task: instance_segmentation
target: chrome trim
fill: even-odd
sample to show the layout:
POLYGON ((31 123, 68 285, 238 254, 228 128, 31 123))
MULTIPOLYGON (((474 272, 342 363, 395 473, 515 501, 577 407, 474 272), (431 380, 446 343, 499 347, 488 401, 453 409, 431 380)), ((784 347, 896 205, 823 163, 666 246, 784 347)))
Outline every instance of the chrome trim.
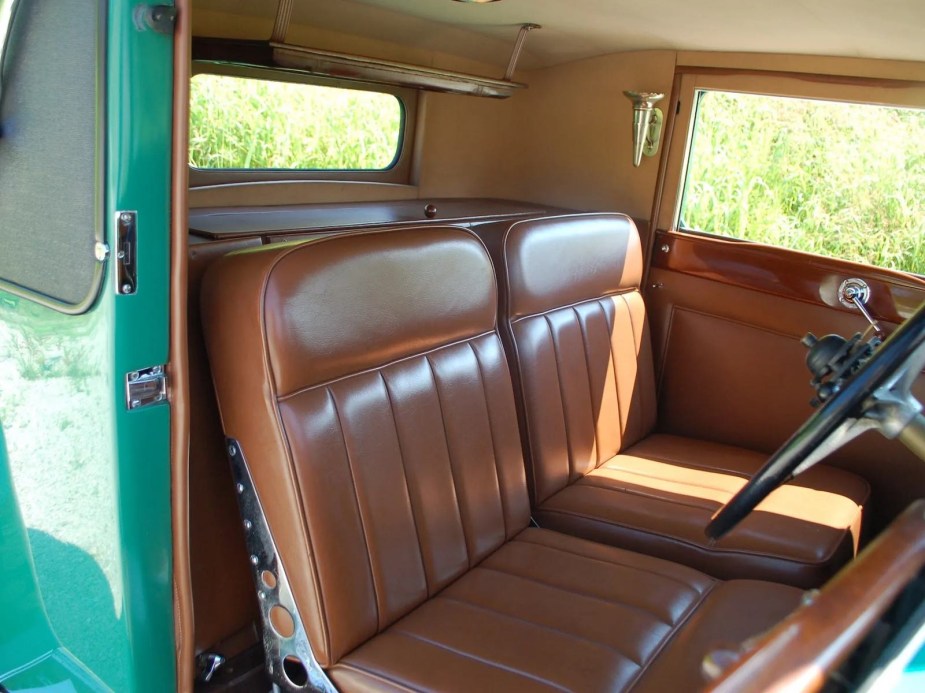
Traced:
POLYGON ((837 296, 840 303, 846 307, 853 309, 857 307, 857 301, 863 304, 867 303, 870 297, 870 290, 869 286, 864 280, 857 278, 850 278, 843 281, 840 285, 837 292, 837 296))
POLYGON ((124 295, 135 294, 138 286, 137 267, 137 211, 117 211, 115 215, 115 232, 116 244, 115 249, 116 267, 115 289, 117 294, 124 295))
POLYGON ((508 67, 504 76, 504 80, 509 81, 513 78, 514 73, 528 33, 533 30, 542 28, 539 24, 526 23, 520 26, 520 30, 514 45, 508 67))
POLYGON ((639 167, 643 156, 652 157, 657 153, 663 120, 663 114, 661 109, 655 107, 656 103, 664 98, 664 94, 655 92, 639 92, 627 90, 623 92, 626 97, 632 101, 634 110, 633 129, 633 167, 639 167))
POLYGON ((263 643, 267 664, 267 671, 275 690, 294 691, 312 690, 322 693, 336 693, 336 689, 315 658, 289 585, 288 578, 278 554, 240 444, 234 438, 226 438, 226 450, 231 464, 239 507, 245 532, 245 542, 250 558, 251 570, 256 587, 263 631, 263 643), (278 632, 271 621, 271 611, 278 608, 287 612, 292 622, 292 633, 287 636, 278 632), (304 669, 305 683, 301 685, 289 679, 283 663, 288 658, 295 658, 304 669))
POLYGON ((125 386, 126 408, 132 410, 167 401, 167 381, 165 365, 158 365, 127 373, 125 377, 125 386))
POLYGON ((225 664, 226 658, 219 653, 206 651, 201 653, 196 657, 197 681, 205 683, 209 683, 215 675, 218 670, 225 664))
POLYGON ((883 330, 867 309, 866 305, 869 300, 871 292, 869 286, 864 280, 857 278, 850 278, 843 281, 839 287, 837 293, 837 297, 840 303, 846 307, 858 310, 881 338, 884 336, 883 330))

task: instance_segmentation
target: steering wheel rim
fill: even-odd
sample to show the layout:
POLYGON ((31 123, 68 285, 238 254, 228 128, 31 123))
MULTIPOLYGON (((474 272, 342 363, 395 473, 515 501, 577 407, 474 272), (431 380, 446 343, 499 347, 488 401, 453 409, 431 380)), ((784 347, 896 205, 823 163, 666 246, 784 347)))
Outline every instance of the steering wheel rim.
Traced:
POLYGON ((837 393, 807 419, 803 424, 729 501, 715 513, 705 528, 706 535, 711 539, 719 539, 741 521, 777 487, 789 480, 815 449, 827 441, 844 422, 854 417, 869 398, 898 374, 925 341, 925 302, 901 326, 876 349, 870 358, 844 385, 837 393))

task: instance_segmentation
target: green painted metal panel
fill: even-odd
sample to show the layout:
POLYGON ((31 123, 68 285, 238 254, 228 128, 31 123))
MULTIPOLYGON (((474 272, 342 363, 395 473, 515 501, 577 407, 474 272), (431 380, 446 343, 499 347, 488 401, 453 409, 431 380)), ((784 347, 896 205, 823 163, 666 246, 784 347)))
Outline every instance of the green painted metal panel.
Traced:
POLYGON ((112 0, 108 3, 105 82, 105 160, 72 173, 76 176, 99 176, 104 193, 101 223, 111 247, 116 210, 137 210, 139 282, 136 295, 116 295, 111 257, 99 297, 86 313, 72 316, 0 290, 0 422, 6 445, 0 459, 0 615, 0 682, 10 690, 61 685, 63 690, 171 691, 175 683, 170 514, 169 413, 166 403, 130 412, 125 405, 125 373, 166 362, 168 345, 170 158, 173 37, 138 27, 133 17, 136 5, 112 0))

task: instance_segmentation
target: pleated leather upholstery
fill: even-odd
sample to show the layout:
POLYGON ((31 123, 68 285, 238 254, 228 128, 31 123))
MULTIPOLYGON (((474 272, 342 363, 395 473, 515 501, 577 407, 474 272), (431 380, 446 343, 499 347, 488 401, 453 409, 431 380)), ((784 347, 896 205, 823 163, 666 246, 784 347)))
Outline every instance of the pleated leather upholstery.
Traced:
POLYGON ((500 320, 513 376, 519 392, 520 418, 536 519, 542 526, 680 562, 722 578, 765 578, 805 587, 818 586, 855 554, 860 539, 862 511, 869 494, 869 484, 854 474, 819 465, 795 484, 778 490, 736 529, 718 543, 708 542, 703 530, 710 518, 762 465, 767 457, 753 451, 691 439, 654 435, 657 411, 651 348, 644 302, 640 292, 642 253, 634 223, 620 214, 582 214, 486 225, 476 229, 493 255, 501 289, 500 320))
POLYGON ((651 432, 656 416, 654 373, 645 309, 639 289, 642 271, 642 257, 638 234, 632 221, 623 214, 584 214, 533 220, 521 223, 488 225, 477 230, 493 255, 500 280, 502 329, 507 331, 512 370, 519 384, 533 498, 537 505, 651 432))
POLYGON ((209 271, 203 291, 207 341, 226 434, 240 440, 299 603, 313 605, 304 613, 314 650, 323 665, 330 664, 438 592, 528 525, 529 513, 511 384, 495 324, 496 291, 490 263, 480 243, 467 232, 450 227, 326 239, 313 243, 267 247, 226 256, 209 271))
POLYGON ((703 683, 699 662, 712 647, 750 637, 785 616, 800 600, 797 589, 761 582, 722 582, 686 567, 544 529, 528 528, 528 498, 511 381, 495 323, 496 295, 490 258, 475 237, 459 229, 433 227, 337 237, 299 245, 272 246, 227 255, 210 269, 203 288, 204 326, 225 432, 241 443, 315 654, 340 690, 693 690, 703 683))

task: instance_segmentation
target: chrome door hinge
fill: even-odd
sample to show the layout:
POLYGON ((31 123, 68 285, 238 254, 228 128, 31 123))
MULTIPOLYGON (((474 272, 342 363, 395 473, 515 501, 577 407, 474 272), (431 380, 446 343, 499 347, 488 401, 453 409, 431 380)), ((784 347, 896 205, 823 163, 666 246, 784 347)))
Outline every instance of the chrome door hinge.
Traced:
POLYGON ((167 401, 167 381, 165 368, 162 364, 127 373, 125 379, 126 405, 127 409, 132 410, 167 401))

